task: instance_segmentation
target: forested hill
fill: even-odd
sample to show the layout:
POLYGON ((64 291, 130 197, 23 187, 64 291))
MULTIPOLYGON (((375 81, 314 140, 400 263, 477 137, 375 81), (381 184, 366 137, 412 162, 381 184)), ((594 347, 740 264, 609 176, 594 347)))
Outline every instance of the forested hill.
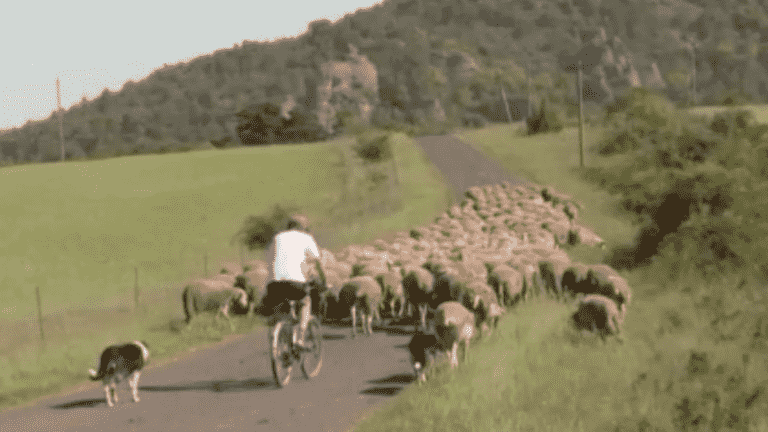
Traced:
MULTIPOLYGON (((585 66, 585 99, 603 105, 624 88, 635 85, 663 89, 674 101, 687 101, 691 80, 691 44, 696 45, 698 103, 718 103, 728 97, 763 101, 768 93, 768 53, 761 48, 768 42, 768 16, 764 0, 402 0, 387 0, 383 4, 352 14, 332 25, 328 20, 314 21, 302 37, 270 43, 247 42, 183 63, 162 67, 140 82, 129 82, 118 92, 105 91, 96 99, 70 108, 63 117, 67 157, 78 158, 176 150, 204 145, 240 145, 237 113, 258 104, 271 103, 280 106, 290 98, 313 118, 327 101, 337 117, 355 112, 363 100, 370 104, 373 120, 418 122, 431 115, 437 98, 449 120, 459 121, 467 112, 485 116, 490 122, 507 119, 500 98, 500 87, 511 99, 513 117, 524 115, 515 97, 526 93, 529 73, 535 102, 545 97, 551 106, 572 111, 576 98, 573 74, 565 69, 581 57, 585 66), (329 61, 350 61, 350 49, 356 49, 376 67, 375 92, 364 92, 371 87, 354 83, 337 98, 334 79, 330 94, 323 96, 323 64, 329 61)), ((59 160, 59 126, 53 117, 2 133, 0 153, 5 163, 59 160)))

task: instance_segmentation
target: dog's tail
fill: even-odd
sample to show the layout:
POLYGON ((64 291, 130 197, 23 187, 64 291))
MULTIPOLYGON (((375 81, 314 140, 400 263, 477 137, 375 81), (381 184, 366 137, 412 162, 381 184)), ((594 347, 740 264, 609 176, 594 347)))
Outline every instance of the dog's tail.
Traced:
POLYGON ((102 379, 109 374, 114 373, 116 366, 115 362, 110 362, 105 369, 100 363, 98 372, 93 369, 89 369, 90 379, 93 381, 97 381, 102 379))
POLYGON ((90 375, 90 379, 93 381, 96 381, 102 378, 103 377, 100 377, 97 371, 93 369, 89 369, 88 371, 90 375))

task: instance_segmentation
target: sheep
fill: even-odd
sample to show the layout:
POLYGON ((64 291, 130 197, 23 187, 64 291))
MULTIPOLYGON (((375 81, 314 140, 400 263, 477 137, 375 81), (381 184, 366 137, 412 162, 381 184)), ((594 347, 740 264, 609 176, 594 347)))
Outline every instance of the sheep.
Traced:
POLYGON ((269 264, 267 262, 260 260, 251 260, 253 261, 246 262, 245 265, 248 269, 250 271, 260 269, 267 270, 268 272, 269 268, 269 264))
POLYGON ((475 323, 476 327, 480 328, 482 334, 490 334, 492 328, 496 328, 500 317, 505 311, 499 304, 495 293, 491 287, 485 283, 480 281, 471 281, 466 287, 466 294, 464 297, 465 303, 463 305, 475 313, 475 323))
POLYGON ((577 329, 584 329, 589 330, 594 333, 598 333, 604 342, 607 334, 619 335, 621 323, 620 313, 615 302, 610 298, 597 294, 590 294, 579 301, 577 309, 572 316, 572 320, 577 329))
POLYGON ((245 290, 248 295, 249 304, 248 309, 248 315, 252 314, 257 305, 259 305, 265 293, 267 283, 269 282, 269 272, 267 268, 261 267, 256 267, 256 268, 237 276, 234 283, 231 285, 245 290))
POLYGON ((406 299, 402 282, 403 277, 402 276, 399 268, 393 268, 383 274, 379 274, 375 278, 381 287, 383 299, 389 301, 392 317, 400 319, 403 315, 406 308, 406 299), (400 303, 400 308, 399 312, 396 311, 395 306, 398 300, 400 303))
POLYGON ((591 293, 600 294, 615 301, 621 312, 620 317, 623 319, 626 312, 626 307, 631 299, 631 290, 625 279, 620 276, 614 269, 606 265, 592 265, 587 272, 587 282, 592 291, 591 293))
POLYGON ((585 293, 586 290, 584 284, 588 283, 587 278, 589 267, 583 264, 577 263, 572 263, 563 274, 562 281, 561 283, 565 294, 573 297, 581 293, 585 293))
POLYGON ((422 328, 426 330, 426 318, 428 306, 431 302, 433 297, 434 278, 431 273, 424 268, 412 265, 407 265, 401 269, 402 283, 406 301, 414 305, 418 308, 420 315, 422 328))
POLYGON ((356 337, 356 328, 357 312, 359 307, 361 315, 361 324, 364 334, 368 335, 372 335, 372 322, 375 315, 380 322, 379 308, 381 300, 381 289, 378 283, 370 276, 356 276, 344 282, 341 290, 339 294, 339 303, 345 307, 349 307, 352 320, 352 337, 356 337))
POLYGON ((563 299, 562 277, 565 271, 570 265, 570 260, 566 258, 553 254, 547 259, 539 261, 538 265, 540 274, 546 288, 549 292, 553 293, 558 300, 563 299))
POLYGON ((223 282, 227 283, 231 286, 234 286, 236 278, 233 274, 221 273, 219 274, 214 275, 211 277, 207 279, 212 280, 214 280, 223 282))
POLYGON ((186 323, 189 324, 193 316, 201 312, 216 310, 217 316, 222 315, 226 318, 230 325, 231 330, 234 331, 234 326, 229 316, 229 311, 234 302, 237 300, 244 309, 248 306, 248 295, 245 290, 228 285, 226 282, 199 279, 185 286, 183 290, 182 297, 186 323))
POLYGON ((458 302, 450 301, 439 305, 435 311, 432 323, 437 335, 438 344, 442 351, 447 352, 450 346, 450 365, 451 369, 458 367, 458 346, 460 342, 464 342, 464 361, 467 362, 470 341, 475 335, 475 317, 473 313, 458 302))
POLYGON ((328 310, 333 303, 334 307, 338 302, 339 297, 343 284, 343 280, 336 271, 327 268, 324 273, 324 280, 322 281, 325 289, 320 298, 319 303, 320 316, 324 319, 328 319, 328 310))
POLYGON ((522 273, 505 264, 500 265, 495 266, 488 276, 487 283, 493 288, 497 295, 498 302, 506 306, 511 306, 515 304, 525 296, 522 273))
POLYGON ((433 295, 431 306, 433 308, 437 307, 439 304, 450 301, 455 301, 464 304, 470 304, 474 299, 464 298, 469 295, 467 290, 467 286, 470 281, 468 278, 462 276, 453 269, 449 267, 447 268, 435 268, 434 276, 433 295))
POLYGON ((416 379, 419 384, 426 381, 426 371, 434 361, 436 352, 439 347, 436 335, 432 334, 427 334, 420 331, 417 331, 412 338, 408 346, 412 365, 416 379))

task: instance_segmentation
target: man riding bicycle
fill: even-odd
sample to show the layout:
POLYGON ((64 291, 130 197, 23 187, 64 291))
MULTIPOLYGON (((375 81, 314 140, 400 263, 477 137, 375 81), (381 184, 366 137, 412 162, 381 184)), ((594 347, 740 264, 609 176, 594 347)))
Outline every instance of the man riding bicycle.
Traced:
POLYGON ((289 217, 284 230, 275 235, 267 250, 267 258, 270 262, 269 271, 269 282, 266 287, 265 304, 267 311, 271 310, 275 311, 278 306, 289 300, 301 301, 302 309, 297 345, 305 350, 304 338, 311 315, 311 299, 307 278, 310 268, 320 263, 320 251, 314 238, 309 232, 309 226, 308 219, 302 215, 294 214, 289 217))

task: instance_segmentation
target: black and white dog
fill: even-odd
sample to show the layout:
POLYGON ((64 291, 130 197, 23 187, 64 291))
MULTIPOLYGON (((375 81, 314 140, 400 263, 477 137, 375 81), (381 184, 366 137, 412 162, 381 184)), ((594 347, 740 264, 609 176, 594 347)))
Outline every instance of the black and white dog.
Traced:
POLYGON ((114 407, 114 402, 118 401, 116 389, 117 384, 129 377, 128 381, 134 402, 139 402, 138 391, 138 382, 142 368, 147 364, 149 357, 149 351, 145 342, 141 341, 135 341, 126 344, 109 346, 103 352, 100 359, 99 370, 89 369, 92 381, 103 380, 108 407, 114 407))
POLYGON ((420 330, 417 330, 410 342, 408 346, 410 352, 411 360, 416 379, 419 384, 426 381, 426 370, 430 364, 434 362, 436 353, 439 349, 438 341, 436 335, 432 334, 424 333, 420 330))

